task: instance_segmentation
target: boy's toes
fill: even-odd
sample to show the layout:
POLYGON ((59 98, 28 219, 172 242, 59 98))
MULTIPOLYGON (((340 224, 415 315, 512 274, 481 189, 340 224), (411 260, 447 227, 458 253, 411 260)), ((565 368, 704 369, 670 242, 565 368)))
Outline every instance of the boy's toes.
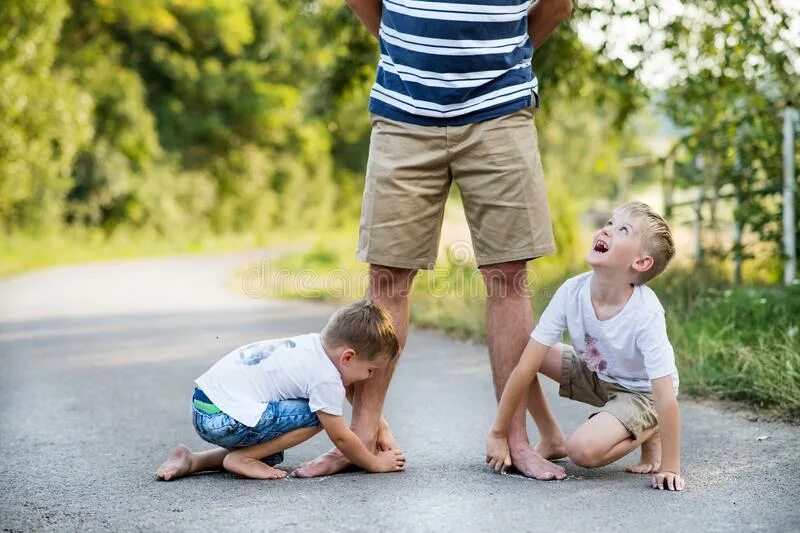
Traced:
POLYGON ((630 465, 625 468, 625 471, 630 473, 643 474, 653 473, 657 471, 658 466, 651 463, 640 463, 638 464, 630 465))

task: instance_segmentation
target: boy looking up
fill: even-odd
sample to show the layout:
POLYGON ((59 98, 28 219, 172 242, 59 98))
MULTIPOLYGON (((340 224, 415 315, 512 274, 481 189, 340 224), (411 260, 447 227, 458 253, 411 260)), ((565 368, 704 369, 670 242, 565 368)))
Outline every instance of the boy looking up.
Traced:
POLYGON ((672 347, 667 336, 664 311, 656 295, 645 284, 662 272, 674 254, 674 244, 667 222, 644 203, 631 202, 617 209, 606 225, 595 234, 587 261, 593 270, 567 280, 558 290, 545 310, 503 392, 496 418, 487 442, 487 462, 499 472, 511 465, 507 437, 514 409, 539 371, 558 382, 560 395, 601 408, 566 439, 545 402, 529 406, 542 437, 536 450, 548 460, 568 456, 577 465, 589 468, 607 465, 641 446, 641 461, 625 470, 637 473, 653 473, 650 486, 664 490, 684 490, 680 467, 680 415, 676 396, 679 382, 672 347), (560 343, 564 330, 568 330, 573 346, 560 343))

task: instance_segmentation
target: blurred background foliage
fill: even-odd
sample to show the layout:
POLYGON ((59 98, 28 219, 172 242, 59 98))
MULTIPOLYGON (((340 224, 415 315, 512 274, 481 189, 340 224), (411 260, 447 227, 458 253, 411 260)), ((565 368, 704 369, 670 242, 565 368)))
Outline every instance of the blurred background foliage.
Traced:
MULTIPOLYGON (((330 228, 357 218, 369 133, 366 105, 377 56, 377 44, 340 0, 297 2, 276 0, 7 0, 0 15, 0 108, 0 224, 5 233, 39 234, 77 227, 99 228, 105 236, 121 230, 148 230, 152 235, 169 237, 248 232, 260 234, 279 228, 330 228)), ((662 158, 663 122, 681 131, 673 148, 679 171, 703 154, 708 171, 670 175, 670 187, 696 187, 700 181, 717 190, 731 184, 745 193, 780 181, 780 103, 797 92, 797 42, 789 39, 791 19, 777 3, 768 0, 702 1, 678 10, 667 1, 576 2, 573 15, 535 55, 534 67, 541 81, 543 105, 537 118, 545 164, 561 233, 578 231, 567 203, 623 198, 619 176, 631 156, 662 158), (648 64, 666 52, 674 75, 656 92, 642 82, 648 64), (579 37, 579 27, 596 36, 592 44, 579 37)), ((737 214, 768 240, 780 238, 773 222, 777 204, 770 197, 747 197, 737 214)), ((647 187, 665 178, 657 163, 636 171, 635 180, 647 187)))

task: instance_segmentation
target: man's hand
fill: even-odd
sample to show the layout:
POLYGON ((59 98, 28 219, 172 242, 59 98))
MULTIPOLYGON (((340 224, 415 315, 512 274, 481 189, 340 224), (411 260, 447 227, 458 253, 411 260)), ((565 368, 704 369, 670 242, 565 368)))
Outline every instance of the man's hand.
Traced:
POLYGON ((508 443, 506 438, 490 433, 487 442, 486 461, 491 468, 499 472, 504 471, 512 465, 508 443))
POLYGON ((379 473, 402 471, 405 467, 405 457, 401 451, 397 450, 389 450, 376 453, 376 456, 378 460, 377 464, 378 468, 373 471, 379 473))
POLYGON ((663 471, 657 473, 652 476, 651 483, 652 488, 661 490, 676 491, 683 491, 685 488, 685 482, 679 474, 667 471, 663 471))

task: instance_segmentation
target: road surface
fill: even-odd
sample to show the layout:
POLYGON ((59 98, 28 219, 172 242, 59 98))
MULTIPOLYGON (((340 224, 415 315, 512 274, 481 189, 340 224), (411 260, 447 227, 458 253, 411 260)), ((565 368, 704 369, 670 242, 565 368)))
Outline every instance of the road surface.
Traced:
MULTIPOLYGON (((495 411, 486 347, 452 340, 433 332, 413 330, 390 391, 385 413, 409 461, 406 473, 381 475, 354 473, 309 480, 249 481, 224 473, 202 474, 167 483, 154 480, 153 473, 173 445, 181 441, 193 448, 207 447, 193 432, 188 412, 194 378, 234 347, 254 340, 319 331, 332 309, 324 304, 248 297, 235 289, 242 284, 242 265, 270 257, 265 253, 149 259, 53 268, 0 280, 0 406, 3 414, 0 432, 0 528, 4 531, 54 530, 409 531, 800 531, 799 428, 777 423, 749 422, 739 415, 683 400, 683 466, 689 489, 683 494, 649 490, 647 477, 622 472, 633 456, 601 469, 587 470, 565 462, 567 481, 541 482, 491 472, 483 462, 484 438, 495 411)), ((580 425, 592 408, 557 398, 553 383, 546 383, 547 395, 566 432, 580 425)), ((288 453, 283 466, 290 469, 330 448, 322 434, 288 453)))

